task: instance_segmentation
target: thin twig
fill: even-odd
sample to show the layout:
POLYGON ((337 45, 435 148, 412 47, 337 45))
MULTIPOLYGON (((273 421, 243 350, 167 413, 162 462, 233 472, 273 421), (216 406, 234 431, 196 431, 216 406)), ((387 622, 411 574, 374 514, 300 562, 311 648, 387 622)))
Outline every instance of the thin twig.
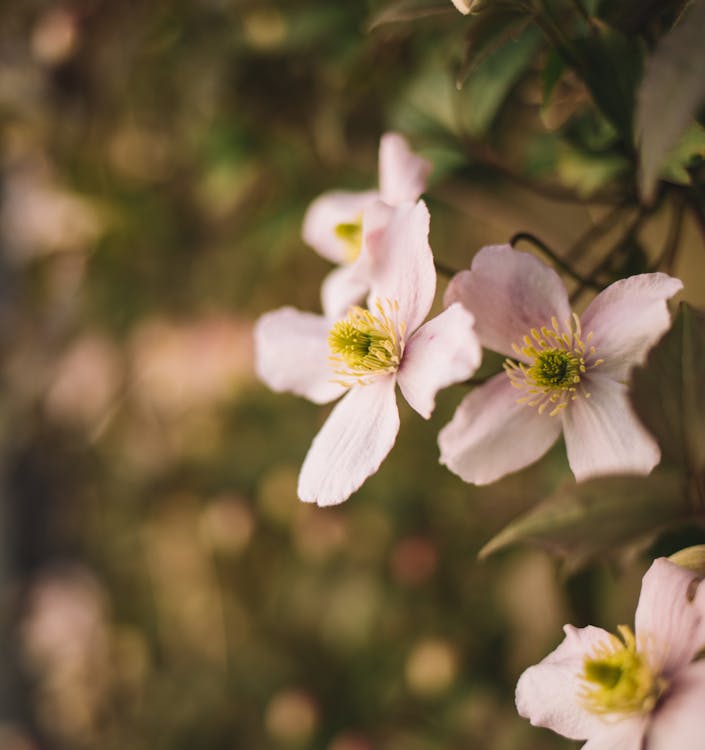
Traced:
POLYGON ((529 232, 519 232, 512 236, 508 244, 513 246, 520 241, 528 241, 540 250, 553 261, 553 263, 574 280, 586 287, 600 289, 600 286, 590 278, 582 276, 541 240, 529 232))
POLYGON ((589 248, 592 243, 610 231, 618 222, 624 210, 630 205, 631 201, 629 198, 625 198, 612 208, 604 217, 594 224, 589 227, 575 242, 566 254, 567 258, 571 261, 575 262, 581 258, 585 250, 589 248))

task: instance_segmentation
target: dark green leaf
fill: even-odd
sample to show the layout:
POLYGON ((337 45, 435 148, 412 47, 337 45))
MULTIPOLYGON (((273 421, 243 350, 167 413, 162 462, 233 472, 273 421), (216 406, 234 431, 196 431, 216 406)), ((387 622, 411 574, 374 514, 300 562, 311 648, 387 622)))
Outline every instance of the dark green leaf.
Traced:
POLYGON ((534 27, 529 27, 514 41, 510 41, 488 55, 473 71, 463 90, 465 106, 463 114, 463 123, 469 134, 475 137, 483 135, 491 125, 509 93, 527 68, 541 42, 540 36, 534 27))
POLYGON ((381 10, 371 18, 367 26, 369 32, 381 26, 392 23, 407 22, 436 15, 457 13, 449 0, 399 0, 381 9, 381 10))
POLYGON ((636 121, 636 131, 641 163, 639 185, 642 196, 648 201, 653 198, 660 171, 669 152, 677 143, 705 98, 705 45, 703 41, 703 30, 705 26, 705 0, 694 0, 682 20, 663 38, 647 62, 643 80, 639 88, 636 121))
POLYGON ((662 471, 649 477, 614 477, 600 478, 577 484, 572 481, 563 486, 533 509, 513 521, 483 547, 478 556, 482 558, 511 545, 522 542, 539 544, 554 553, 564 557, 574 564, 602 555, 611 556, 626 545, 645 540, 669 525, 689 516, 689 506, 682 488, 682 478, 679 473, 662 471))
POLYGON ((691 476, 700 476, 705 470, 705 315, 682 302, 672 328, 651 351, 644 366, 634 370, 632 381, 632 398, 635 411, 660 444, 664 458, 683 469, 691 476))

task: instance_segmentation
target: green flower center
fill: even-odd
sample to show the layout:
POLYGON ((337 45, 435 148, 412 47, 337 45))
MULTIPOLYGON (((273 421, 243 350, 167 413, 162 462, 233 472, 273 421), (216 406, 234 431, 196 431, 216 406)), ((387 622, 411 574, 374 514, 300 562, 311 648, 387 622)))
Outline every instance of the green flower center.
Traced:
POLYGON ((635 638, 630 628, 626 626, 619 626, 620 639, 613 635, 608 642, 600 645, 592 656, 585 658, 582 677, 584 689, 581 698, 586 709, 595 714, 616 713, 646 713, 652 711, 666 687, 665 681, 654 673, 647 660, 637 651, 635 638))
POLYGON ((362 217, 359 217, 356 221, 347 223, 341 223, 336 226, 334 231, 336 235, 342 242, 344 246, 345 259, 349 264, 356 260, 361 250, 362 244, 362 217))
POLYGON ((513 386, 524 392, 517 402, 538 408, 539 414, 548 409, 550 416, 554 416, 580 396, 587 398, 591 395, 584 387, 583 376, 591 368, 604 362, 595 358, 595 347, 590 345, 592 333, 583 338, 579 318, 574 314, 572 320, 567 321, 564 327, 560 327, 556 318, 551 319, 551 327, 533 328, 523 339, 523 346, 511 345, 518 356, 518 362, 508 358, 504 364, 504 368, 513 386))
POLYGON ((374 314, 368 310, 358 307, 352 307, 347 317, 334 324, 329 333, 328 342, 331 352, 331 360, 337 366, 336 373, 344 376, 349 380, 343 382, 348 386, 356 383, 367 384, 371 377, 379 374, 396 372, 401 361, 404 345, 405 324, 396 320, 398 304, 388 301, 386 307, 381 302, 377 302, 374 314))

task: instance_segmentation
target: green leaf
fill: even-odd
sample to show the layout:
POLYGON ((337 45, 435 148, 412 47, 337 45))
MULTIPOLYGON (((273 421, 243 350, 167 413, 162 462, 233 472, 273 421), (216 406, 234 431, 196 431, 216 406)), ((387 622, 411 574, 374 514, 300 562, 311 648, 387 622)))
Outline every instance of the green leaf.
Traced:
POLYGON ((613 180, 627 173, 630 165, 627 159, 614 153, 596 154, 581 151, 562 144, 559 150, 557 169, 560 178, 563 183, 572 188, 583 198, 587 198, 602 187, 613 180))
POLYGON ((535 27, 527 27, 515 41, 510 41, 488 55, 472 72, 463 90, 464 99, 463 124, 470 136, 479 137, 485 134, 491 125, 511 90, 524 73, 541 43, 541 38, 535 27))
POLYGON ((567 61, 571 61, 576 73, 584 82, 601 111, 630 143, 632 138, 633 107, 635 92, 642 72, 642 51, 641 44, 637 38, 629 38, 614 29, 601 26, 598 33, 572 40, 570 48, 563 53, 567 61))
POLYGON ((527 542, 537 544, 577 565, 595 557, 615 555, 626 545, 645 540, 672 524, 689 517, 690 509, 682 488, 682 477, 679 473, 662 471, 649 477, 614 477, 600 478, 577 484, 571 481, 561 487, 549 497, 527 513, 515 519, 481 549, 478 557, 483 558, 511 545, 527 542))
POLYGON ((688 169, 696 164, 705 157, 705 129, 699 123, 693 123, 680 140, 677 145, 670 153, 660 172, 662 178, 670 182, 686 185, 691 183, 691 178, 688 169))
POLYGON ((689 9, 678 24, 663 38, 647 62, 643 80, 639 88, 636 118, 636 134, 640 158, 639 186, 642 197, 646 200, 653 200, 660 172, 668 153, 677 143, 705 98, 705 45, 703 41, 703 30, 705 26, 705 0, 693 0, 689 9))
POLYGON ((632 400, 635 411, 647 428, 653 433, 661 447, 664 458, 683 469, 690 477, 700 477, 705 470, 705 315, 683 302, 671 329, 650 352, 644 366, 635 369, 632 376, 632 400))
POLYGON ((407 22, 436 15, 443 15, 452 13, 458 14, 449 0, 399 0, 383 8, 371 18, 367 25, 368 32, 372 31, 377 28, 392 23, 407 22))
POLYGON ((554 89, 563 74, 565 70, 565 62, 559 53, 554 49, 550 49, 547 54, 545 63, 542 74, 542 98, 544 107, 548 104, 554 89))

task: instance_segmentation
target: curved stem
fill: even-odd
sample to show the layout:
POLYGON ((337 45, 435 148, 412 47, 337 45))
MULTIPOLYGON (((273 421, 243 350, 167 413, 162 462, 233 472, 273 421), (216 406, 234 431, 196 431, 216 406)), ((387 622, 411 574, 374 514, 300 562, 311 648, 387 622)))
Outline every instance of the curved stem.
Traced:
POLYGON ((519 232, 512 236, 508 244, 513 246, 521 240, 529 242, 539 249, 547 256, 567 275, 585 287, 597 289, 601 288, 599 284, 591 277, 584 277, 576 271, 540 239, 528 232, 519 232))

